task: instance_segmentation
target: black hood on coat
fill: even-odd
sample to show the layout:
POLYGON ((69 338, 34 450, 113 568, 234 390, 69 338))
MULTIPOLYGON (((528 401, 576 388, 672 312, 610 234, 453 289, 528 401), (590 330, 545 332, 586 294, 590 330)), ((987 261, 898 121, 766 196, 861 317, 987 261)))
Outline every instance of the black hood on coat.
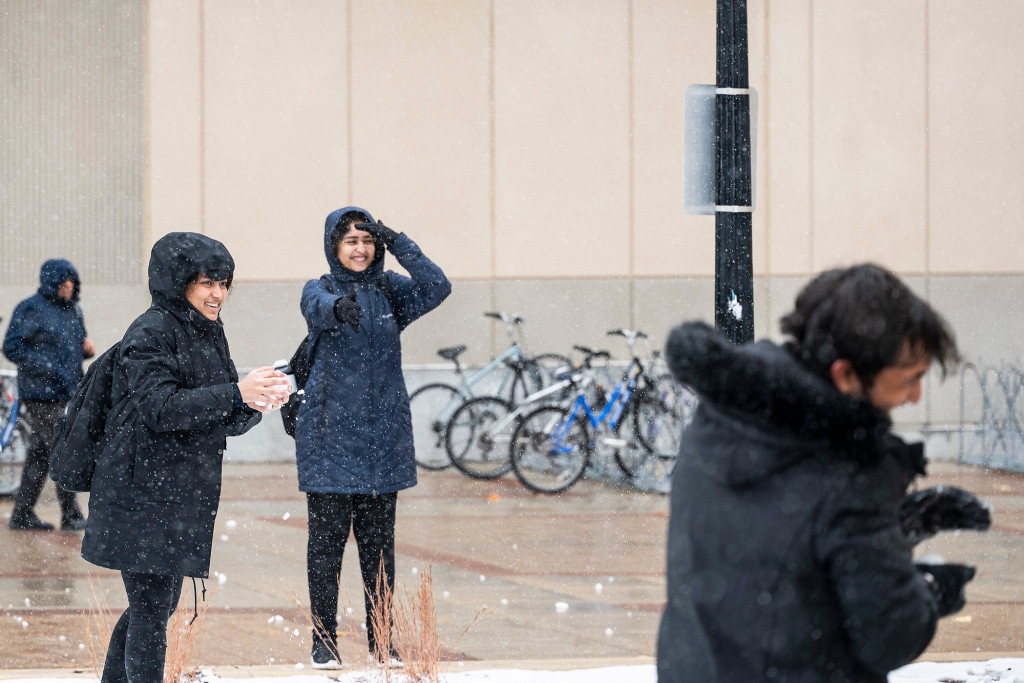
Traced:
POLYGON ((79 301, 80 283, 78 272, 69 260, 57 258, 59 259, 50 259, 43 263, 40 270, 40 286, 37 293, 48 299, 55 300, 59 299, 57 292, 61 284, 70 278, 74 284, 73 296, 70 301, 71 305, 79 301))
POLYGON ((194 308, 185 298, 185 291, 189 278, 202 273, 214 280, 231 280, 233 276, 234 262, 228 250, 221 242, 201 234, 189 232, 173 232, 161 237, 152 248, 148 271, 150 290, 154 304, 171 311, 180 316, 187 317, 194 308))
POLYGON ((337 256, 337 252, 332 250, 332 235, 335 229, 353 214, 364 216, 367 222, 374 222, 373 216, 367 211, 359 207, 351 206, 335 210, 329 214, 325 222, 324 243, 324 248, 331 275, 341 282, 362 282, 376 279, 383 271, 383 262, 386 249, 380 241, 375 239, 375 253, 374 258, 366 270, 357 273, 343 266, 337 256))
MULTIPOLYGON (((737 347, 715 329, 703 323, 691 322, 678 326, 671 332, 666 347, 666 357, 673 376, 696 391, 711 413, 719 413, 730 423, 738 438, 729 442, 737 447, 715 450, 714 461, 706 463, 723 479, 735 483, 759 478, 819 451, 822 446, 845 457, 861 461, 875 460, 884 446, 891 424, 888 416, 865 400, 846 395, 802 365, 782 347, 766 340, 737 347)), ((702 420, 696 420, 694 426, 700 431, 702 420)))

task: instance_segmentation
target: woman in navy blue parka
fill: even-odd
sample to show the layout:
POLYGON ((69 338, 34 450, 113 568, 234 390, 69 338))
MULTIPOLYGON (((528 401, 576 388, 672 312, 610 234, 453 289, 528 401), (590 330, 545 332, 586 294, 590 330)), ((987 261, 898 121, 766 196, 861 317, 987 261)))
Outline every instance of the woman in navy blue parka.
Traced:
POLYGON ((372 617, 377 578, 381 568, 391 590, 394 585, 394 529, 397 492, 417 483, 409 402, 401 366, 400 331, 437 306, 450 294, 451 286, 441 269, 428 259, 411 239, 375 221, 364 208, 348 207, 330 213, 325 223, 324 248, 331 273, 305 284, 300 304, 310 335, 310 374, 295 428, 299 489, 307 493, 309 516, 307 568, 314 628, 312 660, 314 668, 340 667, 336 646, 338 576, 349 529, 354 529, 366 598, 368 643, 371 655, 383 663, 398 664, 383 635, 378 648, 372 617), (383 270, 384 249, 391 252, 410 277, 383 270))

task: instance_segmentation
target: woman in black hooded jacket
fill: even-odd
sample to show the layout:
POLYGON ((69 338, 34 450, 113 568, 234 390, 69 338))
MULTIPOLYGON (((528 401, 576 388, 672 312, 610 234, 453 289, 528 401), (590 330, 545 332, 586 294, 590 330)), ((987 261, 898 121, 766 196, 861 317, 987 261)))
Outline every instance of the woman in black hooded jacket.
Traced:
POLYGON ((124 411, 134 411, 107 444, 97 462, 89 503, 89 515, 81 555, 91 563, 121 571, 129 604, 112 631, 101 683, 157 683, 163 680, 167 621, 178 603, 183 577, 208 577, 214 523, 219 503, 222 459, 227 437, 242 434, 256 424, 268 407, 256 404, 280 404, 287 397, 286 376, 270 368, 257 368, 239 382, 219 317, 235 266, 224 244, 196 233, 171 233, 158 240, 152 250, 148 273, 153 305, 128 328, 119 349, 113 376, 111 422, 124 411))

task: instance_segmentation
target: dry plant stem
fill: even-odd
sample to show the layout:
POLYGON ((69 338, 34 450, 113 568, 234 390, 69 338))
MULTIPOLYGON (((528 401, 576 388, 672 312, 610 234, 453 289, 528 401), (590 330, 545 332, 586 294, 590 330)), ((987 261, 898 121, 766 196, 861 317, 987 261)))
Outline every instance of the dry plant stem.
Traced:
MULTIPOLYGON (((395 640, 402 646, 400 652, 406 665, 405 676, 408 681, 439 683, 441 674, 440 663, 445 651, 438 630, 436 607, 433 596, 432 565, 420 574, 419 586, 415 592, 404 591, 403 599, 396 601, 393 607, 395 640)), ((463 638, 474 624, 491 612, 485 607, 480 609, 449 649, 454 651, 463 638)))
MULTIPOLYGON (((288 591, 285 593, 292 601, 296 607, 303 615, 312 631, 326 634, 328 630, 319 618, 312 614, 311 608, 305 606, 294 592, 288 591)), ((330 652, 337 662, 341 663, 342 659, 337 644, 337 629, 334 634, 329 634, 328 638, 325 642, 330 652)), ((338 579, 340 584, 340 575, 338 579)))
POLYGON ((380 665, 383 682, 388 683, 392 680, 391 669, 388 665, 393 647, 392 641, 393 607, 393 591, 385 577, 383 556, 381 556, 374 591, 369 597, 372 608, 368 618, 372 626, 375 641, 372 655, 380 665))
POLYGON ((188 609, 187 590, 183 590, 178 607, 173 615, 168 631, 164 676, 164 683, 181 683, 185 681, 199 681, 198 672, 196 640, 201 629, 212 598, 217 589, 215 587, 210 590, 209 598, 204 601, 193 622, 193 611, 188 609))
POLYGON ((394 629, 405 646, 404 650, 407 678, 412 681, 428 681, 438 683, 439 679, 438 665, 442 652, 437 630, 437 621, 432 589, 432 567, 420 575, 419 585, 415 593, 404 591, 404 599, 396 602, 394 606, 394 629))
MULTIPOLYGON (((187 591, 183 590, 179 605, 173 615, 168 629, 167 646, 165 660, 164 683, 180 683, 191 680, 198 680, 198 665, 194 662, 198 654, 195 644, 213 595, 217 589, 213 588, 199 610, 195 621, 190 625, 193 614, 187 603, 187 591)), ((89 583, 92 595, 89 601, 90 607, 86 622, 86 643, 90 667, 99 679, 102 675, 109 638, 114 626, 110 608, 104 595, 98 592, 96 584, 90 574, 89 583)))
POLYGON ((105 595, 98 592, 93 577, 89 573, 88 578, 91 594, 89 601, 89 610, 86 616, 86 647, 89 659, 89 667, 99 678, 102 674, 107 646, 113 627, 110 608, 105 595))

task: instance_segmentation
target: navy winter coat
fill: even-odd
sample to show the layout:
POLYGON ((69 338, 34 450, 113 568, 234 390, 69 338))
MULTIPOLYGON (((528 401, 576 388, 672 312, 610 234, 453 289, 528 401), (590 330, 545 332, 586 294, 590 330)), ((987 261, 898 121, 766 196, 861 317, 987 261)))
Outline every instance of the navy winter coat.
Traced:
POLYGON ((832 384, 811 373, 782 348, 766 341, 737 348, 704 324, 694 323, 679 326, 670 334, 666 357, 676 377, 696 389, 702 400, 685 435, 673 476, 667 551, 667 601, 660 628, 657 659, 659 683, 757 681, 796 683, 885 683, 888 672, 912 661, 926 648, 935 631, 939 608, 921 573, 912 565, 912 550, 899 525, 898 508, 912 478, 923 470, 923 454, 890 434, 888 417, 867 402, 841 394, 832 384))
POLYGON ((83 351, 82 347, 86 334, 82 315, 78 305, 80 285, 78 273, 69 260, 53 259, 43 263, 40 274, 40 285, 37 294, 19 303, 14 312, 3 342, 3 354, 18 367, 18 389, 20 398, 69 402, 82 375, 83 351), (58 287, 70 278, 75 284, 72 300, 66 301, 57 295, 58 287))
POLYGON ((112 402, 116 409, 128 397, 133 414, 99 457, 90 493, 88 519, 81 554, 89 562, 114 569, 175 576, 207 577, 221 486, 221 465, 227 437, 244 433, 258 422, 261 414, 244 406, 236 384, 238 378, 220 320, 210 321, 183 298, 187 278, 202 271, 215 280, 231 278, 234 262, 221 242, 193 233, 170 233, 155 243, 148 271, 152 306, 132 323, 122 341, 113 378, 112 402))
POLYGON ((428 259, 403 232, 389 249, 412 278, 383 269, 384 246, 378 243, 375 258, 367 270, 357 273, 343 267, 331 247, 331 234, 344 214, 355 212, 370 216, 365 210, 349 207, 330 213, 325 224, 324 247, 329 267, 330 288, 320 279, 308 281, 303 290, 300 306, 311 334, 311 371, 296 422, 296 446, 299 486, 301 491, 323 493, 387 493, 411 487, 417 482, 409 402, 401 366, 400 332, 409 324, 439 305, 450 294, 451 286, 441 269, 428 259), (336 319, 333 303, 354 288, 361 312, 359 333, 336 319), (393 308, 384 289, 389 290, 393 308))

